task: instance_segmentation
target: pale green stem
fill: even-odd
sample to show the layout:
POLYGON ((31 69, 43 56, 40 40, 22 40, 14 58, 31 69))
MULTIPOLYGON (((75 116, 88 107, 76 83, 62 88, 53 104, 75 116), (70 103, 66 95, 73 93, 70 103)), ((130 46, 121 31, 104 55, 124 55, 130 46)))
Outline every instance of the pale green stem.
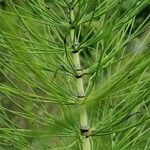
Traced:
MULTIPOLYGON (((86 112, 86 107, 85 105, 81 105, 80 108, 80 113, 79 111, 80 119, 80 123, 81 129, 89 129, 88 121, 87 110, 86 112)), ((85 92, 84 88, 83 77, 79 77, 81 78, 77 78, 76 81, 77 91, 77 95, 79 98, 79 100, 83 101, 83 100, 82 96, 83 97, 85 96, 85 92)), ((80 60, 80 58, 79 53, 73 53, 73 56, 74 64, 77 75, 82 75, 80 60)), ((82 149, 85 150, 91 150, 91 147, 90 138, 85 136, 86 135, 82 135, 83 138, 82 143, 82 149)), ((75 35, 75 30, 73 29, 70 31, 72 43, 73 45, 77 44, 76 38, 75 35)), ((74 12, 75 11, 71 10, 71 21, 74 21, 74 12)))

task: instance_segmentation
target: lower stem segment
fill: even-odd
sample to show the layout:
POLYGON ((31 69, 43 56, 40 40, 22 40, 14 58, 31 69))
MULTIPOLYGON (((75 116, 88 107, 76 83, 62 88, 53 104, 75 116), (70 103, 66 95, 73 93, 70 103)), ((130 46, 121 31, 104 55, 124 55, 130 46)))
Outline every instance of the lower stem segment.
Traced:
MULTIPOLYGON (((88 122, 87 114, 86 107, 85 106, 81 106, 80 111, 80 122, 81 128, 85 128, 89 129, 88 122)), ((91 147, 90 138, 85 136, 83 137, 82 146, 83 150, 91 150, 91 147)))
MULTIPOLYGON (((78 96, 81 101, 83 101, 83 97, 85 96, 84 86, 81 68, 80 61, 79 53, 75 53, 73 54, 74 60, 75 69, 77 70, 76 73, 81 77, 76 79, 77 91, 78 96)), ((80 117, 80 122, 81 130, 85 130, 84 129, 88 130, 89 128, 88 122, 88 118, 87 114, 86 107, 85 105, 81 105, 80 108, 80 113, 79 111, 80 115, 79 113, 80 117)), ((82 147, 83 150, 91 150, 90 138, 83 134, 82 147)))

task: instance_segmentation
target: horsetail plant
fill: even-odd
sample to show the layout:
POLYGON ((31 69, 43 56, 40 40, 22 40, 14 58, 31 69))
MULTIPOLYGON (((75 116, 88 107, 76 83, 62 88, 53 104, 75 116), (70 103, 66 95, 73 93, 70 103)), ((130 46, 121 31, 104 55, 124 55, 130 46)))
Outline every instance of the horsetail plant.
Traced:
POLYGON ((1 94, 0 109, 0 150, 10 149, 15 150, 76 150, 149 150, 150 146, 150 102, 149 91, 150 84, 149 73, 150 55, 149 50, 150 32, 150 14, 147 13, 144 17, 140 17, 141 12, 146 8, 150 7, 150 0, 46 0, 9 0, 3 1, 3 5, 0 10, 0 56, 1 77, 0 90, 1 94), (136 45, 137 39, 140 44, 136 45))

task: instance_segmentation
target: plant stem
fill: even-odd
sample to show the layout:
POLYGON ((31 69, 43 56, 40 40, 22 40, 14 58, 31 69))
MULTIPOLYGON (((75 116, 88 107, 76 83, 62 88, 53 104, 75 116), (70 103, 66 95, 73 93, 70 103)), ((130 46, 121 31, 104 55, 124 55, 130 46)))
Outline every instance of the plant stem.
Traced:
MULTIPOLYGON (((75 52, 74 54, 73 52, 73 56, 74 64, 77 76, 78 76, 76 80, 77 94, 77 95, 79 99, 79 100, 83 101, 83 99, 85 96, 84 86, 82 74, 82 68, 81 68, 79 52, 75 52)), ((87 131, 89 130, 88 119, 86 108, 86 106, 81 104, 80 109, 79 116, 80 114, 80 121, 81 131, 86 129, 87 131)), ((85 150, 91 150, 90 138, 83 134, 82 137, 83 137, 82 144, 82 149, 85 150)), ((70 30, 70 31, 71 36, 72 44, 75 48, 75 44, 76 45, 78 41, 76 41, 76 37, 75 30, 74 28, 70 30)), ((74 22, 74 12, 75 11, 71 10, 70 11, 71 22, 74 22)), ((82 135, 82 132, 81 133, 82 135)))
MULTIPOLYGON (((86 107, 85 105, 81 105, 80 108, 80 122, 81 130, 84 129, 89 129, 88 123, 88 119, 87 114, 86 107)), ((83 81, 83 77, 78 78, 76 79, 77 91, 77 95, 81 101, 83 100, 82 96, 83 97, 85 96, 84 87, 83 81)), ((91 146, 89 137, 83 136, 83 139, 82 144, 83 150, 91 150, 91 146)), ((80 60, 79 53, 75 53, 74 55, 73 53, 74 59, 74 63, 76 71, 77 70, 81 70, 80 60)), ((77 71, 77 74, 80 74, 78 75, 82 74, 82 71, 77 71)))

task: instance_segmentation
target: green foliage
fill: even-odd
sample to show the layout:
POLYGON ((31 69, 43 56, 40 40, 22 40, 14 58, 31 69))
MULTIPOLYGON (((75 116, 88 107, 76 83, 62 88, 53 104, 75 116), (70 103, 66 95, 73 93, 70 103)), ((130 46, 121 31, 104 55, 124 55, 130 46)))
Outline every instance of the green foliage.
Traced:
POLYGON ((84 136, 79 132, 81 127, 79 118, 80 112, 80 107, 85 106, 87 110, 89 129, 86 135, 90 140, 92 150, 149 150, 150 146, 150 89, 149 69, 150 59, 149 44, 150 36, 150 32, 149 28, 150 24, 150 14, 146 14, 140 23, 138 17, 144 9, 150 7, 149 0, 83 0, 45 0, 28 0, 18 1, 8 0, 0 10, 0 73, 1 77, 0 90, 1 94, 0 109, 0 149, 25 150, 31 149, 36 150, 45 150, 49 149, 56 150, 64 149, 69 150, 81 150, 84 136), (83 82, 85 90, 85 96, 82 101, 78 96, 78 86, 76 81, 77 73, 74 62, 73 55, 74 50, 79 53, 82 68, 83 82), (135 39, 139 39, 141 45, 136 46, 135 39), (71 20, 71 11, 74 11, 74 21, 71 20), (74 42, 71 36, 72 29, 74 32, 74 42), (135 47, 139 47, 136 51, 135 47))

